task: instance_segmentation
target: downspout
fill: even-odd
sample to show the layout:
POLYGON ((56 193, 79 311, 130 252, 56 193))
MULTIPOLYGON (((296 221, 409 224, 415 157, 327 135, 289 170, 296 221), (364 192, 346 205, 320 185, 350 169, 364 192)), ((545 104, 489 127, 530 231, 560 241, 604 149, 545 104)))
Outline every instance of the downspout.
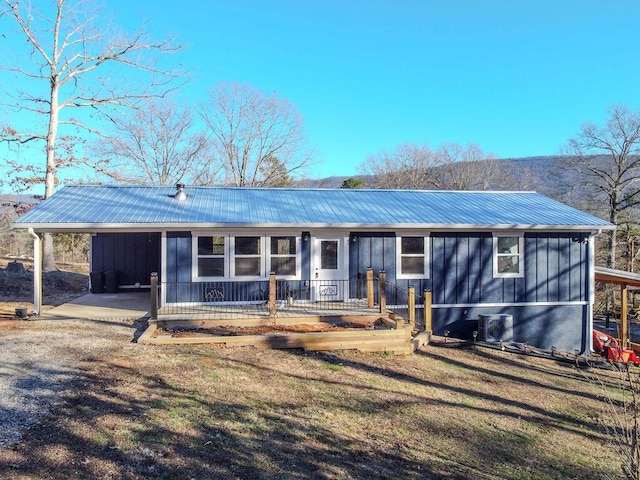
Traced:
POLYGON ((592 339, 593 325, 593 316, 595 296, 595 235, 593 234, 587 238, 587 268, 588 282, 587 289, 588 293, 586 317, 584 328, 582 350, 578 355, 590 355, 593 351, 592 339))
POLYGON ((28 233, 34 238, 33 255, 33 261, 34 265, 33 276, 33 283, 34 287, 33 296, 33 315, 39 315, 42 307, 42 239, 35 232, 33 228, 29 228, 28 233))

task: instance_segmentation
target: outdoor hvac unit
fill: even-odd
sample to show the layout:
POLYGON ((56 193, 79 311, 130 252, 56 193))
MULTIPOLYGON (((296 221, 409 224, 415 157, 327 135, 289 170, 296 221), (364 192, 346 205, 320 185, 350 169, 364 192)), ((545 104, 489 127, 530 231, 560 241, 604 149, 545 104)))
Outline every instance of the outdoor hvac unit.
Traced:
POLYGON ((492 314, 488 315, 479 315, 478 336, 478 340, 486 342, 513 342, 513 316, 504 314, 492 314))

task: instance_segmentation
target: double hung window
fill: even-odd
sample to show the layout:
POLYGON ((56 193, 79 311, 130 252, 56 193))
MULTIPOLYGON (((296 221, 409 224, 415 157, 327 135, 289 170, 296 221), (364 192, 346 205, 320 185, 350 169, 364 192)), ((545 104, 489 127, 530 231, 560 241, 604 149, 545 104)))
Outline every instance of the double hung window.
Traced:
POLYGON ((193 241, 193 280, 199 280, 208 279, 215 280, 219 279, 266 278, 271 270, 280 277, 294 277, 299 275, 300 263, 299 238, 294 235, 290 236, 275 236, 271 237, 258 235, 200 235, 194 234, 193 241))
POLYGON ((227 276, 225 256, 226 250, 226 236, 201 236, 197 238, 197 271, 199 277, 218 277, 222 278, 227 276))
POLYGON ((398 252, 398 261, 399 269, 398 274, 399 278, 426 278, 428 275, 428 237, 422 236, 404 236, 398 238, 397 248, 398 252))
POLYGON ((270 270, 274 272, 277 276, 292 276, 296 275, 297 269, 297 242, 295 236, 270 237, 270 270))
POLYGON ((522 251, 523 253, 524 240, 522 235, 513 234, 505 235, 494 235, 494 277, 523 277, 523 272, 522 251))
POLYGON ((240 236, 234 238, 234 257, 233 261, 234 267, 234 274, 239 277, 246 276, 259 277, 263 275, 262 266, 262 239, 258 236, 240 236))

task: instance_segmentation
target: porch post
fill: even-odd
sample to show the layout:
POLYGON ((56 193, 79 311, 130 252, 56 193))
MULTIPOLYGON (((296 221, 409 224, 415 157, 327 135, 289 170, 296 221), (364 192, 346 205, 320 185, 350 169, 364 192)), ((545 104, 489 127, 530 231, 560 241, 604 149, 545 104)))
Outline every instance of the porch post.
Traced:
POLYGON ((158 316, 158 272, 152 272, 150 279, 150 289, 151 293, 150 302, 150 320, 157 320, 158 316))
POLYGON ((432 291, 424 289, 424 323, 425 327, 424 328, 426 332, 432 333, 432 291))
POLYGON ((32 227, 27 230, 33 238, 33 261, 34 265, 33 276, 33 315, 39 315, 42 308, 42 240, 38 234, 36 234, 32 227))
POLYGON ((379 271, 379 299, 380 313, 385 314, 387 309, 386 306, 386 274, 384 270, 379 271))
POLYGON ((373 268, 369 267, 366 272, 366 282, 367 302, 370 309, 374 308, 374 285, 373 268))
POLYGON ((409 324, 412 329, 415 328, 415 288, 413 285, 409 285, 408 290, 408 308, 409 324))
POLYGON ((275 317, 276 313, 276 297, 277 299, 276 292, 276 276, 274 272, 270 272, 269 279, 269 291, 268 302, 270 317, 275 317))
POLYGON ((621 324, 620 339, 622 348, 627 348, 628 340, 628 285, 623 283, 621 286, 621 313, 620 311, 621 324))

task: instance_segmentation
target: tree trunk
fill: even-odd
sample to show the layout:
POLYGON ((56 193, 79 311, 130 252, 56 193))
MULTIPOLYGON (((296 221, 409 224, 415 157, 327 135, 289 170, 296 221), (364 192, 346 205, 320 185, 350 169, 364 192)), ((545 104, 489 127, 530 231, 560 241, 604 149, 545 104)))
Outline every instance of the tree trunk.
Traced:
MULTIPOLYGON (((607 232, 608 246, 608 252, 607 267, 610 268, 615 269, 616 263, 616 230, 611 230, 607 232)), ((620 196, 618 189, 614 189, 613 196, 610 200, 609 222, 617 226, 618 226, 618 212, 619 202, 618 200, 620 196)))
POLYGON ((607 267, 615 270, 616 262, 616 245, 615 230, 607 231, 608 239, 608 252, 607 267))
POLYGON ((44 272, 54 271, 57 269, 55 259, 54 252, 53 235, 50 233, 45 233, 42 235, 43 239, 43 251, 42 268, 44 272))
MULTIPOLYGON (((59 86, 55 77, 52 81, 50 104, 49 121, 48 132, 46 142, 46 162, 45 185, 45 200, 54 194, 56 182, 56 166, 55 151, 57 135, 58 121, 58 94, 59 86)), ((43 272, 55 271, 56 267, 53 243, 53 236, 47 232, 43 236, 43 272)))

